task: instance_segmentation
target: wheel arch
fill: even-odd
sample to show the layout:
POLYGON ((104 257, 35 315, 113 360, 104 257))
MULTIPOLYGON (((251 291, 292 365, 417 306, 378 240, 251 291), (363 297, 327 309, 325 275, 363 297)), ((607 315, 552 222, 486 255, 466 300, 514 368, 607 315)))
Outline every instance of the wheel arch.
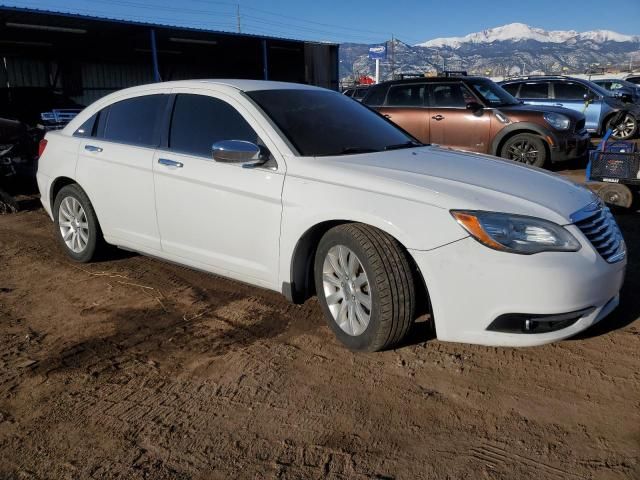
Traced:
POLYGON ((283 294, 293 303, 300 304, 315 295, 315 291, 313 266, 318 244, 325 233, 336 226, 351 223, 361 223, 377 229, 392 237, 398 242, 410 265, 416 291, 416 315, 429 312, 431 305, 425 278, 407 248, 396 236, 378 226, 367 223, 350 220, 328 220, 316 224, 307 229, 297 241, 290 262, 290 282, 282 285, 283 294))
POLYGON ((49 195, 49 206, 53 215, 53 210, 55 199, 60 190, 64 187, 71 184, 78 184, 79 187, 82 188, 77 181, 69 177, 64 176, 60 176, 55 179, 51 184, 49 195))
POLYGON ((510 139, 517 135, 522 134, 528 134, 533 135, 540 138, 543 142, 546 151, 547 159, 549 159, 551 154, 549 142, 543 132, 533 129, 526 127, 514 129, 507 132, 503 135, 497 139, 494 147, 493 154, 496 156, 501 156, 502 150, 506 142, 510 139))

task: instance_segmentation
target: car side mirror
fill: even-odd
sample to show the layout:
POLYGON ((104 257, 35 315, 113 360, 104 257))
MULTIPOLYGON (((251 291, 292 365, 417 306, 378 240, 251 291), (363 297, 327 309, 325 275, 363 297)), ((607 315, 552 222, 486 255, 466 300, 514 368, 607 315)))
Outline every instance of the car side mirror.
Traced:
POLYGON ((633 96, 627 93, 619 93, 618 96, 622 102, 627 103, 632 103, 633 101, 633 96))
POLYGON ((595 96, 591 93, 586 93, 585 95, 584 93, 584 98, 585 102, 591 102, 595 100, 595 96))
POLYGON ((224 163, 240 164, 244 168, 254 168, 263 164, 268 160, 268 155, 263 155, 263 150, 257 145, 251 142, 242 140, 225 140, 216 142, 212 146, 212 156, 214 161, 224 163))
POLYGON ((466 109, 471 111, 476 112, 483 109, 483 105, 477 102, 470 102, 466 104, 466 109))

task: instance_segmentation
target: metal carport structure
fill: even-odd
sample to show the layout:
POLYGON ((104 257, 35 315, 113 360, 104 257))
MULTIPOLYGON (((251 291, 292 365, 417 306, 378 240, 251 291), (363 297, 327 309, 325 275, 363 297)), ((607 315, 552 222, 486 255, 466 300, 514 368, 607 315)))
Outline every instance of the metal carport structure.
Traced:
POLYGON ((122 88, 161 80, 165 81, 192 78, 234 78, 265 79, 306 83, 333 89, 338 89, 338 45, 247 34, 234 33, 84 16, 73 14, 0 6, 0 87, 38 86, 55 89, 83 104, 87 104, 104 95, 122 88))

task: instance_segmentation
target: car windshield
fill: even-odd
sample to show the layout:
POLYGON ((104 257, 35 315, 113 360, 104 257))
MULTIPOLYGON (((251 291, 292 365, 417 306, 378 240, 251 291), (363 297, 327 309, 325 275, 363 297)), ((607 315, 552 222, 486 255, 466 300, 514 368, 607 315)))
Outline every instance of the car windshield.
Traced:
POLYGON ((403 148, 410 148, 422 145, 407 133, 370 109, 344 95, 327 90, 313 89, 275 89, 271 90, 250 91, 246 93, 280 129, 283 134, 302 156, 320 156, 343 155, 374 152, 403 148))
POLYGON ((493 82, 488 80, 467 80, 468 85, 472 87, 478 95, 482 97, 487 104, 491 106, 500 106, 515 105, 520 103, 518 100, 505 90, 493 82))

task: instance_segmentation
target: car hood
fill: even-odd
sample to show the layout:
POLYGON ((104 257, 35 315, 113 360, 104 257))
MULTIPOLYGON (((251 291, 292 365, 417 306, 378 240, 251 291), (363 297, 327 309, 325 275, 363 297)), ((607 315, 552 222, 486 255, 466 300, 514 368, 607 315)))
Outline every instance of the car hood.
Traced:
POLYGON ((491 156, 459 151, 432 146, 416 148, 345 156, 311 158, 305 163, 304 176, 316 180, 328 182, 425 203, 445 209, 464 209, 498 211, 540 217, 563 225, 571 223, 571 215, 594 200, 594 194, 585 188, 560 176, 547 171, 491 156))
POLYGON ((585 116, 581 113, 567 108, 549 105, 538 105, 520 104, 516 105, 500 107, 496 107, 505 114, 513 113, 516 114, 526 114, 530 112, 538 112, 542 114, 552 112, 562 114, 570 118, 575 121, 582 119, 585 116))

